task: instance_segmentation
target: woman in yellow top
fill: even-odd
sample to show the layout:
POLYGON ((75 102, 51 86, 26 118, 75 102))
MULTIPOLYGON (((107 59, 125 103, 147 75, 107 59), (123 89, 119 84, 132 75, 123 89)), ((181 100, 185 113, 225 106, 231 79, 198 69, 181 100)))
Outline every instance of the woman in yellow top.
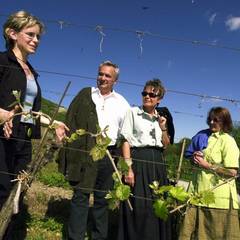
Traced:
POLYGON ((207 122, 209 129, 200 131, 199 133, 194 136, 190 145, 186 151, 186 156, 191 158, 194 163, 200 167, 200 170, 196 172, 193 176, 190 188, 191 192, 199 193, 207 190, 214 189, 213 191, 215 199, 215 202, 208 205, 199 204, 198 206, 193 206, 187 210, 187 211, 180 229, 179 239, 197 239, 218 240, 227 239, 232 240, 240 238, 238 211, 239 207, 235 180, 234 178, 237 174, 237 170, 239 167, 239 149, 233 137, 228 134, 232 129, 232 120, 229 112, 226 108, 218 107, 214 107, 208 112, 207 122), (232 180, 224 184, 229 178, 233 178, 232 180))

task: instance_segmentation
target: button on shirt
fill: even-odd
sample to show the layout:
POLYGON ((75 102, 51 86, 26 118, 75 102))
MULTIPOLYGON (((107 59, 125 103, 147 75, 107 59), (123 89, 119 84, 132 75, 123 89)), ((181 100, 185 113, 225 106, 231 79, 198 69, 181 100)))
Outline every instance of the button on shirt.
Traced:
POLYGON ((120 132, 120 134, 123 138, 127 140, 131 147, 143 147, 148 146, 163 147, 162 140, 162 132, 158 122, 157 117, 153 116, 154 117, 151 116, 147 113, 140 107, 134 107, 127 111, 127 112, 124 119, 122 128, 120 132))
POLYGON ((109 95, 105 96, 101 95, 100 90, 97 88, 92 87, 92 99, 96 106, 96 110, 98 118, 98 122, 101 129, 103 129, 107 126, 109 126, 109 128, 107 134, 110 139, 111 137, 111 141, 110 145, 115 145, 121 128, 124 116, 126 112, 130 107, 130 106, 126 100, 121 95, 117 93, 113 90, 109 95))

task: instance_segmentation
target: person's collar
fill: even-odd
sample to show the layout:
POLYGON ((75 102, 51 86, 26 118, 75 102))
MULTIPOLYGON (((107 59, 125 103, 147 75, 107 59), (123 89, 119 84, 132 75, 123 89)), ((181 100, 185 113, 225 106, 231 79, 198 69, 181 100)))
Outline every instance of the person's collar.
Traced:
POLYGON ((218 138, 225 133, 223 131, 219 131, 217 132, 213 132, 212 135, 213 136, 217 138, 218 138))
POLYGON ((103 96, 100 91, 99 88, 95 87, 92 87, 92 93, 96 93, 100 96, 106 98, 112 96, 116 97, 116 93, 113 89, 108 95, 105 95, 103 96))
MULTIPOLYGON (((9 49, 5 52, 7 52, 7 55, 8 59, 9 59, 14 62, 18 64, 20 67, 20 65, 14 53, 11 49, 9 49)), ((26 63, 33 73, 35 77, 39 76, 39 75, 33 68, 29 62, 27 61, 26 63)))
POLYGON ((18 63, 17 59, 15 55, 12 50, 8 49, 7 51, 7 55, 9 59, 13 61, 18 63))
MULTIPOLYGON (((145 111, 144 112, 143 106, 139 107, 138 108, 137 114, 140 115, 147 114, 145 115, 152 116, 150 114, 145 111)), ((157 119, 158 119, 158 113, 156 109, 154 110, 155 112, 153 116, 154 117, 157 119)))

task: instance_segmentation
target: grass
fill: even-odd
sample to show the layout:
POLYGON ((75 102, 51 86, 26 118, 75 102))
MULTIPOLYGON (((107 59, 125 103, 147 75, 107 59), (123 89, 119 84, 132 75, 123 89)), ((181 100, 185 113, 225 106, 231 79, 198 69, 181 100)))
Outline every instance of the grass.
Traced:
POLYGON ((72 195, 72 191, 68 183, 64 178, 57 170, 57 164, 53 161, 44 166, 38 174, 36 179, 28 190, 24 199, 24 203, 19 214, 14 216, 13 233, 14 233, 10 240, 59 240, 64 238, 65 234, 65 227, 68 218, 69 212, 70 200, 72 195))
POLYGON ((70 187, 69 183, 65 180, 64 176, 57 171, 57 165, 55 161, 49 163, 44 167, 43 167, 39 173, 38 172, 37 178, 39 181, 48 186, 52 187, 52 186, 65 188, 66 189, 70 189, 70 187))

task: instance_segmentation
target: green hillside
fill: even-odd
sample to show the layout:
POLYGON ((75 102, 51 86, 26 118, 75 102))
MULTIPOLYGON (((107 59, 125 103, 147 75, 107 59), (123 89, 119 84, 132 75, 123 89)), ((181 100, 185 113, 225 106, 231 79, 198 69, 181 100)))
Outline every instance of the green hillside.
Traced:
MULTIPOLYGON (((42 112, 48 114, 51 118, 55 112, 57 108, 58 104, 55 103, 51 101, 44 98, 42 98, 42 112)), ((65 108, 61 107, 60 107, 56 117, 55 119, 60 121, 64 121, 65 119, 65 115, 67 110, 65 108)))

